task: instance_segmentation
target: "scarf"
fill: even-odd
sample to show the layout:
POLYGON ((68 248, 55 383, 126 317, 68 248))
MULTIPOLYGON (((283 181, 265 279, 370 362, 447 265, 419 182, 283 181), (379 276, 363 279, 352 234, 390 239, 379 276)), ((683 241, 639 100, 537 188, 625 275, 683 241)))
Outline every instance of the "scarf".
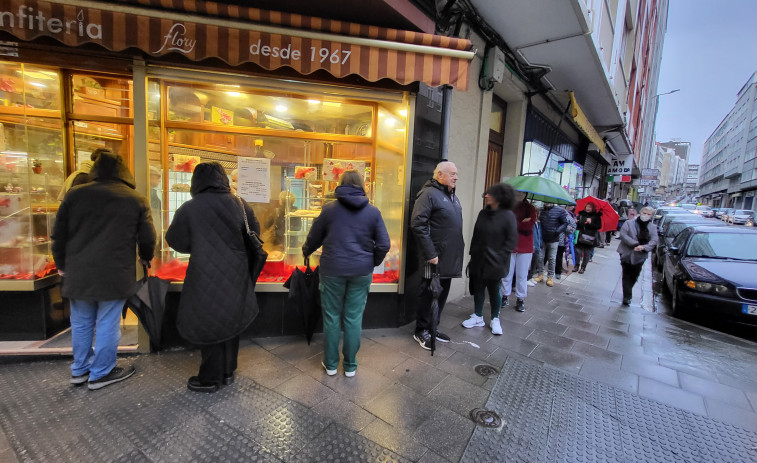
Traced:
POLYGON ((651 238, 649 230, 649 222, 643 222, 638 217, 635 221, 637 225, 638 229, 638 234, 637 238, 640 245, 645 245, 649 242, 651 238))

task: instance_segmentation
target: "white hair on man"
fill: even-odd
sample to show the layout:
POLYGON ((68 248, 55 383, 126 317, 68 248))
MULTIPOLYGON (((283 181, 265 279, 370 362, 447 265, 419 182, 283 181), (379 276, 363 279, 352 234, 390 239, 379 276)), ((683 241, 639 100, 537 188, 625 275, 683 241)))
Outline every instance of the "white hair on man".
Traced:
POLYGON ((651 207, 647 206, 646 206, 641 209, 640 214, 647 213, 651 215, 654 215, 655 209, 651 207))
POLYGON ((439 163, 438 163, 433 173, 433 178, 438 179, 440 173, 448 172, 451 167, 453 168, 456 167, 454 163, 450 161, 443 161, 439 163))

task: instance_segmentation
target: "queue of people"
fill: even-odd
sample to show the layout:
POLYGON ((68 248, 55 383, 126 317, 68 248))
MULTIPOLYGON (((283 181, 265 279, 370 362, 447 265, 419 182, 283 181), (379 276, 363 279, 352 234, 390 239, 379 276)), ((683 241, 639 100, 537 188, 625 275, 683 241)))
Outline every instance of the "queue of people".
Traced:
MULTIPOLYGON (((98 150, 86 182, 71 188, 62 199, 54 227, 52 248, 59 274, 63 277, 62 294, 70 299, 74 362, 71 366, 71 385, 87 384, 92 391, 124 380, 136 373, 134 367, 117 367, 116 355, 120 331, 117 323, 126 299, 136 291, 134 248, 142 264, 148 267, 156 249, 156 233, 148 200, 135 192, 135 182, 120 156, 107 150, 98 150)), ((186 381, 189 391, 213 392, 234 382, 241 333, 252 323, 258 312, 254 281, 250 276, 242 232, 245 222, 258 235, 261 227, 252 209, 236 195, 233 186, 219 162, 198 163, 191 178, 190 199, 178 208, 164 238, 172 249, 191 256, 176 319, 178 334, 201 349, 199 372, 186 381)), ((592 248, 598 245, 602 216, 591 201, 575 216, 572 209, 549 204, 540 213, 522 193, 503 183, 490 186, 482 196, 485 203, 474 225, 467 272, 475 311, 461 325, 467 329, 486 327, 483 310, 487 292, 490 305, 489 326, 493 335, 501 335, 500 310, 509 307, 512 291, 516 296, 514 310, 524 313, 528 287, 545 280, 550 287, 563 271, 562 256, 575 243, 575 270, 584 273, 592 248)), ((380 265, 390 248, 390 240, 380 211, 369 202, 360 172, 345 171, 334 194, 336 200, 325 205, 310 230, 301 251, 306 259, 320 247, 320 292, 324 329, 323 367, 327 375, 335 376, 340 362, 339 345, 343 330, 342 367, 345 377, 356 376, 363 316, 375 266, 380 265)), ((437 329, 453 278, 462 278, 464 248, 462 207, 455 193, 458 174, 455 164, 446 160, 438 164, 431 179, 418 192, 409 224, 418 246, 423 272, 420 298, 416 305, 416 327, 413 337, 423 349, 431 349, 432 332, 437 342, 450 342, 450 337, 437 329), (431 282, 438 277, 441 291, 433 291, 431 282)), ((650 221, 654 211, 645 207, 637 219, 627 220, 620 231, 621 243, 618 248, 623 272, 623 303, 627 305, 647 254, 657 244, 657 231, 650 221)), ((293 207, 289 198, 282 198, 283 207, 293 207)), ((159 170, 152 173, 159 181, 159 170)))

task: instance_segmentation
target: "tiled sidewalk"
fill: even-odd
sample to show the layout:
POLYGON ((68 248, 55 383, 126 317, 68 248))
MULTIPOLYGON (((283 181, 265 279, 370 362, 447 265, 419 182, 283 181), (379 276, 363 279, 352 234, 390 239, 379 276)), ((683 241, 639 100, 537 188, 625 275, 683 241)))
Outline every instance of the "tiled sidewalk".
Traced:
MULTIPOLYGON (((492 336, 489 328, 464 329, 459 323, 472 312, 472 297, 447 304, 440 328, 452 337, 453 343, 440 345, 433 358, 412 339, 413 324, 395 329, 365 330, 359 357, 360 366, 355 378, 327 377, 320 366, 322 351, 320 334, 309 347, 302 337, 252 339, 242 343, 238 381, 215 395, 196 395, 185 390, 185 379, 197 371, 198 353, 183 350, 125 358, 138 366, 138 377, 96 392, 67 386, 69 359, 5 364, 0 369, 0 391, 13 391, 0 396, 0 423, 15 454, 5 451, 0 432, 0 461, 124 461, 259 461, 322 460, 339 461, 458 461, 474 449, 476 427, 468 416, 472 409, 500 405, 520 387, 528 387, 535 377, 552 377, 641 403, 663 415, 667 411, 730 425, 749 439, 757 428, 757 345, 652 312, 651 270, 646 266, 631 308, 621 307, 617 253, 608 248, 598 249, 585 274, 567 276, 551 289, 542 284, 530 289, 525 314, 506 309, 501 315, 503 336, 492 336), (498 379, 479 376, 473 368, 482 363, 504 371, 498 379)), ((555 400, 555 389, 550 389, 531 406, 527 401, 498 410, 502 415, 517 409, 536 418, 540 401, 555 400)), ((548 439, 542 441, 544 455, 554 455, 561 447, 548 439)), ((499 432, 511 440, 519 430, 503 427, 499 432)), ((526 454, 519 461, 539 461, 538 451, 533 459, 526 454)), ((740 454, 756 458, 748 447, 740 454)), ((546 433, 554 431, 548 421, 546 433)))

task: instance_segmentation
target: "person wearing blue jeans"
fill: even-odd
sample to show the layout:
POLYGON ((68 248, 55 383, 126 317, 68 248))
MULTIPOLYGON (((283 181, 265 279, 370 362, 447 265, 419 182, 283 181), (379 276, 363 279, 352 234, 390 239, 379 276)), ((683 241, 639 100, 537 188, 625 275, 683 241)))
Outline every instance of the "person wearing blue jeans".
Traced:
POLYGON ((390 248, 390 240, 379 209, 370 204, 365 192, 362 175, 354 170, 347 170, 341 177, 340 184, 334 191, 336 200, 324 206, 320 214, 314 221, 302 248, 303 254, 306 259, 319 248, 323 247, 320 263, 320 288, 324 333, 324 355, 322 364, 328 376, 336 375, 339 361, 339 345, 342 323, 344 327, 343 367, 346 378, 355 376, 358 364, 356 355, 360 347, 362 320, 374 268, 382 262, 390 248))
POLYGON ((96 378, 105 377, 116 365, 117 346, 120 339, 120 316, 125 303, 125 299, 102 301, 91 301, 75 299, 70 299, 71 316, 72 346, 74 361, 71 367, 72 377, 78 377, 86 375, 96 378), (93 350, 93 341, 96 326, 97 333, 93 350))
POLYGON ((134 294, 137 288, 135 248, 143 265, 148 265, 155 251, 156 236, 147 199, 135 192, 134 179, 120 156, 106 149, 98 149, 91 155, 97 159, 90 172, 91 182, 74 187, 66 193, 58 210, 52 233, 52 251, 58 272, 63 278, 61 294, 70 300, 73 356, 70 383, 74 385, 88 384, 88 389, 95 390, 125 380, 135 373, 134 366, 120 367, 116 365, 116 355, 120 334, 119 319, 126 298, 134 294))

